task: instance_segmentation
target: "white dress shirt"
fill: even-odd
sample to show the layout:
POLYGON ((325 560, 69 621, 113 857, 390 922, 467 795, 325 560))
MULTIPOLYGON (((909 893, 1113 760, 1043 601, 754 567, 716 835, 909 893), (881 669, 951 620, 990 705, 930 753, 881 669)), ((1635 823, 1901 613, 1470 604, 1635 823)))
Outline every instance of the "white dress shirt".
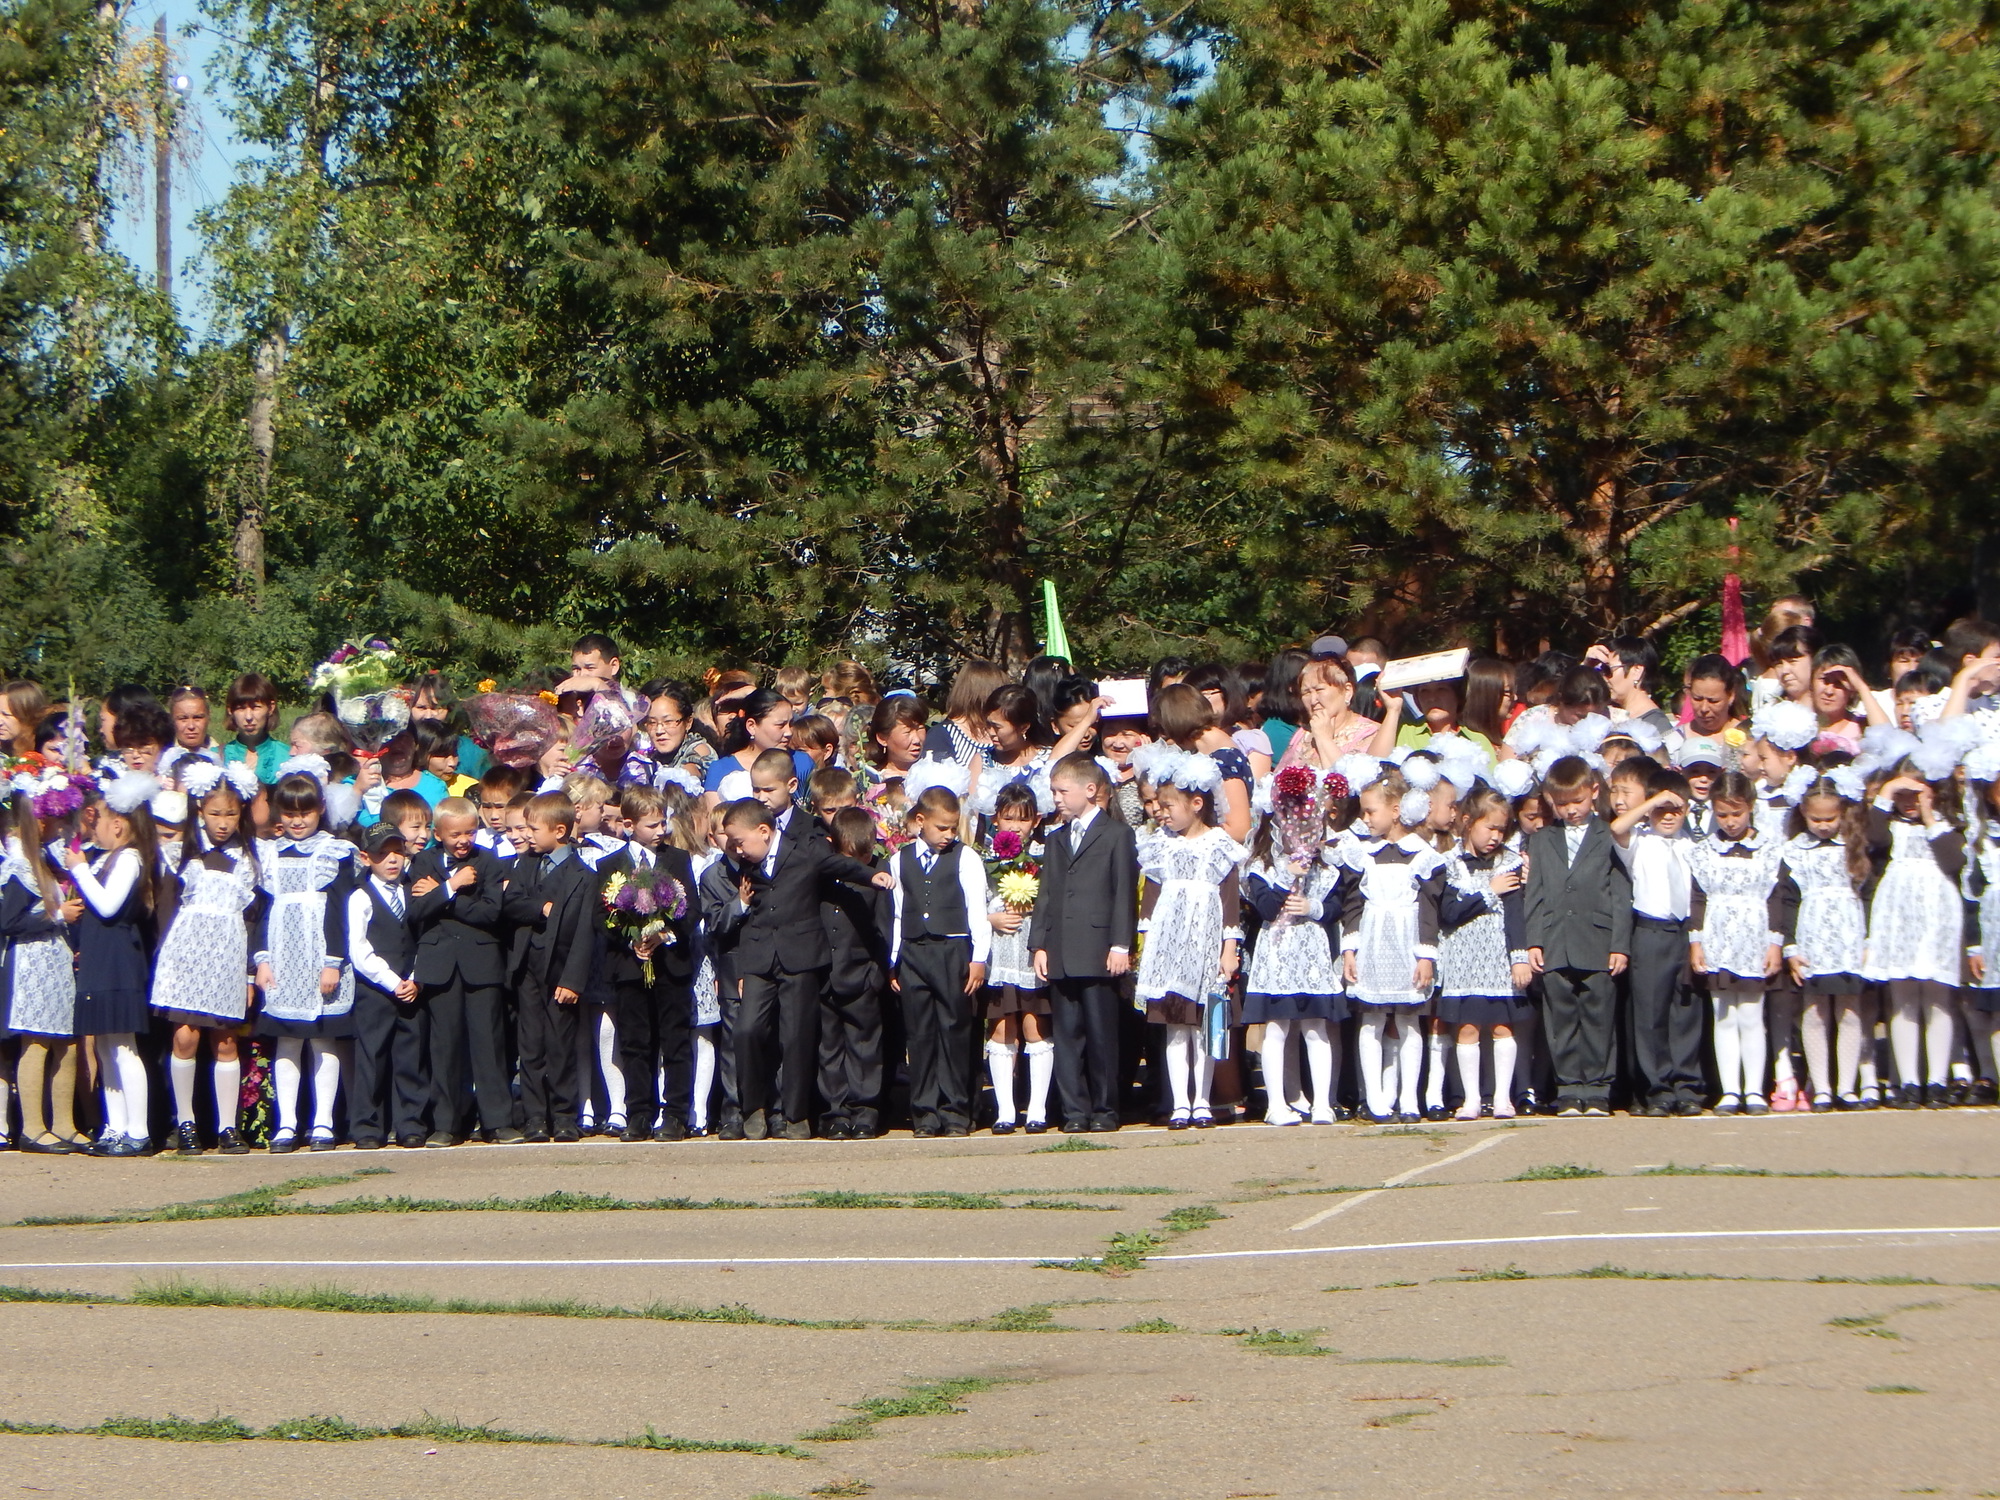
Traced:
POLYGON ((1686 920, 1691 916, 1692 878, 1687 856, 1692 841, 1679 837, 1667 838, 1644 826, 1633 833, 1629 846, 1613 846, 1630 874, 1633 896, 1633 909, 1637 915, 1660 920, 1686 920))
POLYGON ((410 976, 398 974, 369 943, 367 931, 372 914, 372 904, 368 889, 372 885, 392 912, 407 914, 407 892, 399 886, 391 887, 372 874, 366 883, 350 892, 348 899, 348 926, 350 957, 356 973, 381 989, 392 994, 410 976))

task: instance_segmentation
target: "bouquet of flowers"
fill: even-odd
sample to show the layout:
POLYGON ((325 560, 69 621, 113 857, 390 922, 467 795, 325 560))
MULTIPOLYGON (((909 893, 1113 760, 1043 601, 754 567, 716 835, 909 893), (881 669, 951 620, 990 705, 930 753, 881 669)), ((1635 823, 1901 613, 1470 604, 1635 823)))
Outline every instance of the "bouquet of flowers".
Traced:
POLYGON ((622 763, 634 744, 648 708, 648 700, 614 686, 601 689, 594 694, 576 717, 570 740, 572 757, 579 765, 589 759, 614 768, 622 763))
POLYGON ((533 768, 549 748, 561 737, 563 730, 552 701, 540 694, 492 691, 469 698, 462 703, 472 737, 492 754, 495 761, 522 769, 533 768))
POLYGON ((10 790, 28 795, 36 818, 45 823, 57 820, 82 808, 85 798, 86 776, 72 773, 65 765, 39 752, 33 751, 6 761, 6 769, 10 790))
POLYGON ((410 707, 407 693, 400 685, 402 661, 392 646, 378 639, 365 643, 347 642, 315 669, 310 685, 313 691, 333 695, 337 717, 348 730, 360 755, 379 756, 383 745, 410 724, 410 707))
POLYGON ((1293 764, 1277 771, 1272 782, 1271 813, 1279 845, 1286 860, 1294 864, 1306 864, 1316 855, 1324 840, 1325 816, 1319 779, 1311 768, 1293 764))
POLYGON ((1039 865, 1030 855, 1027 841, 1018 831, 1003 829, 992 834, 988 869, 997 892, 1010 911, 1023 914, 1032 912, 1040 890, 1039 865))
MULTIPOLYGON (((669 945, 675 940, 667 925, 682 918, 687 913, 687 893, 681 884, 656 865, 628 873, 613 873, 606 881, 601 893, 608 928, 629 943, 633 944, 662 936, 669 945)), ((654 980, 651 958, 642 959, 642 970, 648 985, 654 980)))

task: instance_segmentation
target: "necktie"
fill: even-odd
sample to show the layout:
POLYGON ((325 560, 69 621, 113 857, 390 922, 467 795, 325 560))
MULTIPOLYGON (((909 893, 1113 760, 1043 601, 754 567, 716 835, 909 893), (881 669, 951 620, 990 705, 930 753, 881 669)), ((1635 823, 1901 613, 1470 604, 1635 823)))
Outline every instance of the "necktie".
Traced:
POLYGON ((926 845, 918 852, 918 860, 923 873, 927 876, 932 873, 937 859, 936 851, 926 845))
POLYGON ((406 912, 404 891, 400 885, 388 887, 387 893, 390 906, 395 915, 400 919, 404 917, 406 912))

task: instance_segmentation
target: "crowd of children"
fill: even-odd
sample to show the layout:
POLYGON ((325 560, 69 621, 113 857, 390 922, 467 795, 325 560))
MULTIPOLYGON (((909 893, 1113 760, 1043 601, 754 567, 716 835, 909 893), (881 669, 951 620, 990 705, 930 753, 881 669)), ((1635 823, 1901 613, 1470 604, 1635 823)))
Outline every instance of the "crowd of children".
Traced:
POLYGON ((350 668, 281 741, 277 691, 254 673, 228 685, 222 740, 200 688, 114 690, 93 723, 24 680, 0 688, 11 795, 0 895, 0 1139, 27 1152, 286 1151, 581 1140, 866 1139, 905 1123, 917 1137, 1116 1130, 1133 1119, 1194 1130, 1247 1117, 1282 1126, 1556 1113, 1666 1116, 1993 1104, 2000 1017, 2000 628, 1966 618, 1941 638, 1897 634, 1886 687, 1870 690, 1855 653, 1819 639, 1804 600, 1784 600, 1753 641, 1748 671, 1718 654, 1691 661, 1669 706, 1652 645, 1631 636, 1517 665, 1478 657, 1449 677, 1383 690, 1381 643, 1327 637, 1248 668, 1168 659, 1151 671, 1144 715, 1047 657, 1013 681, 989 662, 967 662, 936 715, 910 691, 882 693, 860 665, 625 686, 615 643, 587 635, 550 703, 565 733, 522 751, 430 675, 386 685, 350 668), (566 732, 601 720, 627 729, 594 749, 566 732))

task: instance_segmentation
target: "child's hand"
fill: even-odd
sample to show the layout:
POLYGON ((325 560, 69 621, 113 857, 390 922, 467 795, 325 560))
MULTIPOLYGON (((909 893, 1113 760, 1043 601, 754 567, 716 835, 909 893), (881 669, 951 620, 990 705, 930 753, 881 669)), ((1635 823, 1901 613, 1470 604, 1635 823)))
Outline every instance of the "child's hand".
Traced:
POLYGON ((79 847, 67 846, 64 852, 64 862, 68 868, 75 869, 88 863, 87 858, 79 847))
POLYGON ((1527 950, 1528 964, 1531 974, 1538 975, 1545 972, 1545 962, 1543 949, 1539 947, 1531 947, 1527 950))
POLYGON ((396 1000, 406 1003, 412 1002, 417 998, 418 988, 413 979, 405 979, 397 987, 394 993, 396 1000))
POLYGON ((635 939, 632 945, 636 956, 642 960, 649 960, 661 945, 661 936, 656 934, 651 936, 635 939))
POLYGON ((1434 984, 1435 968, 1434 961, 1428 958, 1419 958, 1416 963, 1413 975, 1413 989, 1419 993, 1428 993, 1434 984))
POLYGON ((1764 962, 1764 974, 1766 978, 1774 978, 1779 975, 1782 965, 1782 957, 1781 948, 1775 944, 1767 946, 1764 962))
POLYGON ((1308 907, 1307 899, 1302 892, 1295 890, 1288 894, 1281 910, 1283 916, 1301 917, 1306 914, 1308 907))
POLYGON ((1622 953, 1611 953, 1609 957, 1607 973, 1615 977, 1625 973, 1629 964, 1629 956, 1622 953))
POLYGON ((58 912, 60 919, 64 924, 73 926, 79 922, 84 912, 84 903, 80 897, 72 896, 59 905, 58 912))
POLYGON ((414 898, 420 898, 426 896, 438 888, 438 882, 435 878, 426 876, 413 883, 410 889, 410 895, 414 898))
POLYGON ((1048 980, 1048 970, 1047 955, 1045 950, 1035 950, 1032 955, 1033 967, 1037 978, 1045 984, 1048 980))
POLYGON ((1239 963, 1238 945, 1234 939, 1224 941, 1221 957, 1221 974, 1225 981, 1233 979, 1237 971, 1239 963))
POLYGON ((1517 867, 1498 871, 1493 874, 1490 881, 1490 889, 1497 895, 1505 895, 1521 888, 1523 881, 1523 870, 1517 867))
POLYGON ((1511 975, 1513 985, 1517 993, 1525 992, 1533 978, 1533 968, 1526 962, 1511 964, 1511 975))
POLYGON ((968 996, 975 995, 984 984, 987 972, 987 966, 985 962, 975 961, 969 964, 963 993, 968 996))
POLYGON ((901 993, 901 988, 900 979, 898 971, 892 970, 889 976, 889 987, 892 992, 901 993))
POLYGON ((545 919, 552 914, 553 902, 545 902, 542 909, 542 914, 545 919))
POLYGON ((274 973, 272 967, 268 962, 257 965, 254 981, 256 987, 267 991, 274 986, 274 973))
POLYGON ((355 778, 356 791, 364 792, 384 784, 379 761, 373 758, 359 760, 355 778))
POLYGON ((478 871, 470 865, 463 865, 452 872, 447 883, 452 891, 464 891, 478 880, 478 871))
POLYGON ((1805 961, 1797 956, 1787 960, 1791 977, 1794 983, 1802 986, 1805 980, 1805 961))
POLYGON ((988 919, 993 928, 998 932, 1009 935, 1018 932, 1024 919, 1023 914, 1009 910, 990 914, 988 919))
POLYGON ((1706 958, 1704 944, 1699 941, 1693 941, 1690 947, 1690 967, 1695 974, 1705 974, 1710 972, 1706 958))
POLYGON ((324 996, 331 996, 338 987, 340 976, 340 970, 335 967, 323 967, 320 977, 319 986, 320 993, 324 996))
POLYGON ((1119 977, 1131 972, 1131 960, 1128 952, 1112 950, 1107 953, 1106 974, 1112 977, 1119 977))
POLYGON ((559 1005, 573 1005, 577 1003, 579 998, 578 993, 558 985, 553 991, 553 1000, 559 1005))
POLYGON ((877 871, 871 878, 871 884, 876 888, 884 890, 893 890, 895 882, 893 874, 888 871, 877 871))
POLYGON ((1968 961, 1969 977, 1976 982, 1983 982, 1986 977, 1986 967, 1983 955, 1977 953, 1969 954, 1968 961))
POLYGON ((747 909, 751 905, 754 893, 753 883, 746 874, 738 879, 738 903, 747 909))
POLYGON ((1358 981, 1357 956, 1353 950, 1343 952, 1342 961, 1343 976, 1345 983, 1351 986, 1358 981))

